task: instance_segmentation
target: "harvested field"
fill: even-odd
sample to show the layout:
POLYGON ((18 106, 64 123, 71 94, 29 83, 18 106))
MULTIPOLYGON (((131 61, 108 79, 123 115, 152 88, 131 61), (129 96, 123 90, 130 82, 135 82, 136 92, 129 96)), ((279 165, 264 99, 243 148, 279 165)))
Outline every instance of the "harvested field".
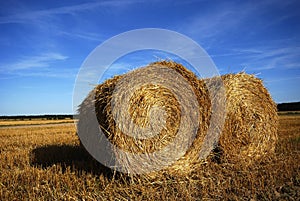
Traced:
POLYGON ((36 125, 57 124, 70 123, 74 123, 74 120, 70 119, 65 119, 61 120, 22 120, 4 120, 0 121, 0 128, 2 127, 19 126, 25 126, 36 125))
POLYGON ((278 139, 275 150, 275 156, 267 158, 259 163, 246 167, 236 164, 211 162, 200 167, 194 172, 185 177, 167 175, 159 180, 151 181, 141 177, 133 178, 111 173, 96 162, 79 146, 79 141, 73 125, 42 128, 8 128, 0 130, 0 200, 84 200, 159 200, 214 200, 218 199, 231 200, 297 200, 300 196, 300 116, 296 115, 289 116, 280 114, 278 139))

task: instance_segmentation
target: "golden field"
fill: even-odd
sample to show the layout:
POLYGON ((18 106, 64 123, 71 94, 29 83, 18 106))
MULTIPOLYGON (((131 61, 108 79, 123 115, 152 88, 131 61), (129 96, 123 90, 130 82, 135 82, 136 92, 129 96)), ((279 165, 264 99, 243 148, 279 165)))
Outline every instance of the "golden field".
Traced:
POLYGON ((54 124, 68 123, 72 123, 75 121, 71 119, 55 120, 50 120, 38 119, 36 120, 4 120, 0 121, 0 127, 15 126, 19 126, 36 125, 54 124))
POLYGON ((50 122, 32 122, 27 124, 42 124, 38 126, 7 127, 8 125, 16 125, 7 121, 0 124, 5 126, 0 127, 0 200, 298 200, 300 196, 300 115, 279 115, 280 123, 275 155, 270 156, 264 160, 246 167, 241 165, 215 161, 211 158, 199 165, 195 171, 186 177, 176 177, 162 174, 161 179, 149 180, 141 176, 135 178, 114 173, 103 167, 95 161, 80 147, 74 124, 64 122, 55 125, 50 122))

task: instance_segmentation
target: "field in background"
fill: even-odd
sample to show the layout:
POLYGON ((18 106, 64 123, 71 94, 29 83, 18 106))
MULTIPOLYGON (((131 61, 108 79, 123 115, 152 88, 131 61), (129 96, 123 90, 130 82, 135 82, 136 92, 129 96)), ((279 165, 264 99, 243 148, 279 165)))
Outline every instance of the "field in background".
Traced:
POLYGON ((282 116, 283 114, 283 116, 287 116, 288 114, 288 116, 295 115, 300 115, 300 111, 281 111, 277 113, 282 116))
MULTIPOLYGON (((294 115, 280 114, 279 138, 276 148, 276 154, 259 163, 246 167, 237 164, 221 163, 210 161, 201 165, 193 174, 183 178, 175 178, 164 174, 161 180, 152 181, 142 177, 132 178, 123 175, 115 174, 97 163, 79 145, 79 141, 73 124, 60 124, 44 126, 28 127, 1 127, 0 132, 0 200, 22 200, 26 199, 39 200, 114 200, 155 200, 191 200, 195 199, 212 200, 228 199, 233 200, 297 200, 300 196, 300 115, 294 115)), ((49 121, 40 121, 33 124, 43 124, 49 121)), ((5 124, 2 120, 0 125, 7 125, 9 121, 5 124)))

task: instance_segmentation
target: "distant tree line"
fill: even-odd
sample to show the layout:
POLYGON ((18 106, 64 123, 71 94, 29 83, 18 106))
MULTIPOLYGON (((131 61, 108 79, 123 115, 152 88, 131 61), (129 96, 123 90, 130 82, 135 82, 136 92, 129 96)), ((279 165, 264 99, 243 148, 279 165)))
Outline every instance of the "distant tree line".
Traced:
POLYGON ((300 111, 300 102, 292 102, 290 103, 283 103, 277 104, 277 107, 278 111, 300 111))
POLYGON ((30 120, 39 119, 54 120, 71 119, 75 118, 72 116, 74 115, 18 115, 14 116, 0 116, 0 119, 9 119, 14 120, 12 119, 19 120, 30 120))

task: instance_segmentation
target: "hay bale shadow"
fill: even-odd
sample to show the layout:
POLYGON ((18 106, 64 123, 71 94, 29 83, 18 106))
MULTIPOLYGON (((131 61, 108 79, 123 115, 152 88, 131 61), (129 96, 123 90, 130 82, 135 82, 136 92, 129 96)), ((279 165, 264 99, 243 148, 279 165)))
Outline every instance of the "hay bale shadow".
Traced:
POLYGON ((84 172, 89 173, 96 175, 100 175, 101 174, 109 178, 113 177, 114 173, 111 169, 106 167, 98 162, 91 156, 89 154, 82 146, 77 145, 45 145, 47 146, 38 147, 32 150, 30 154, 30 165, 37 167, 46 168, 50 167, 54 165, 60 165, 64 173, 68 169, 75 172, 80 175, 84 172))

